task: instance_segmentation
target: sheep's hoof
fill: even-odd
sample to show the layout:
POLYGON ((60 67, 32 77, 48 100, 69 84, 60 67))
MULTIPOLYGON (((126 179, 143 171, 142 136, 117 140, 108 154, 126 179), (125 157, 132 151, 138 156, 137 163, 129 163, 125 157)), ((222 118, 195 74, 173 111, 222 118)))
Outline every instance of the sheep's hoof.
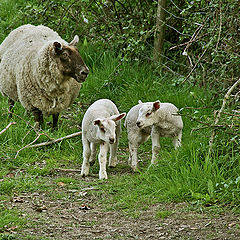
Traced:
POLYGON ((82 176, 80 177, 84 178, 88 176, 89 175, 84 173, 80 175, 82 176))

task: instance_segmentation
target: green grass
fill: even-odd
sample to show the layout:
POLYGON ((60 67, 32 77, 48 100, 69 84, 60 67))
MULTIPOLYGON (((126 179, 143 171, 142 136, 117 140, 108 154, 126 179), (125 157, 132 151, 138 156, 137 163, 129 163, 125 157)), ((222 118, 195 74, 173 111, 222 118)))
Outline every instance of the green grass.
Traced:
MULTIPOLYGON (((91 58, 87 53, 91 54, 90 46, 85 51, 86 61, 90 67, 91 72, 86 82, 84 83, 77 101, 83 103, 83 109, 76 102, 67 112, 61 113, 69 118, 62 118, 58 131, 53 131, 46 125, 44 130, 51 138, 58 138, 79 131, 77 125, 81 125, 81 121, 88 105, 100 98, 108 98, 114 101, 121 112, 128 112, 131 107, 136 104, 139 99, 143 101, 153 101, 158 99, 164 102, 171 102, 182 109, 184 125, 182 148, 177 151, 173 150, 169 139, 161 139, 162 148, 159 157, 159 163, 155 166, 149 167, 151 155, 151 145, 150 141, 140 147, 139 152, 143 159, 143 163, 139 173, 126 175, 122 174, 120 169, 115 175, 112 169, 110 180, 101 189, 112 195, 117 208, 131 208, 138 204, 140 195, 142 201, 181 201, 194 199, 198 193, 203 195, 207 194, 212 198, 226 198, 226 193, 221 197, 221 189, 215 188, 216 184, 232 181, 228 179, 237 179, 239 170, 239 156, 233 155, 229 157, 218 152, 212 157, 208 157, 208 141, 210 133, 206 130, 195 131, 191 133, 192 129, 198 127, 197 123, 192 121, 188 116, 204 119, 212 115, 211 109, 193 110, 185 107, 192 107, 199 108, 216 104, 211 102, 211 92, 202 88, 176 85, 177 79, 165 74, 155 74, 153 66, 143 65, 139 63, 130 64, 122 63, 110 53, 99 53, 98 57, 91 58), (209 181, 211 181, 213 190, 209 190, 209 181), (110 192, 114 189, 114 195, 110 192)), ((26 123, 34 124, 32 116, 26 113, 21 104, 16 104, 14 111, 16 115, 11 120, 7 118, 7 98, 1 97, 0 101, 1 117, 0 126, 2 130, 10 121, 16 121, 17 124, 12 126, 0 136, 0 144, 1 160, 0 176, 3 180, 0 187, 2 194, 10 195, 16 191, 35 191, 38 186, 48 187, 44 181, 44 177, 50 175, 53 169, 61 167, 80 169, 82 160, 82 152, 81 137, 76 137, 48 147, 35 149, 30 148, 24 149, 16 156, 17 151, 25 146, 36 138, 36 134, 26 123), (13 177, 5 177, 12 173, 13 177), (23 117, 25 121, 21 120, 18 116, 23 117)), ((127 164, 128 152, 124 151, 128 148, 126 131, 124 127, 119 147, 122 153, 121 157, 124 162, 122 168, 129 168, 127 164)), ((59 179, 65 183, 71 181, 77 186, 76 179, 59 179)), ((92 173, 97 174, 98 170, 97 164, 91 169, 92 173)), ((47 141, 47 136, 41 136, 37 142, 47 141)), ((232 200, 237 201, 237 192, 232 200)), ((237 182, 234 187, 239 187, 237 182)))

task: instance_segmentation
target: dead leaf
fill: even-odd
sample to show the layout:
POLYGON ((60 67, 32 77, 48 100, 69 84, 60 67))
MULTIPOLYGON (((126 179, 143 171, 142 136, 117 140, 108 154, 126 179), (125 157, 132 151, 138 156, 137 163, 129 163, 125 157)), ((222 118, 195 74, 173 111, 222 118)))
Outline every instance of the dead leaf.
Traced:
POLYGON ((90 210, 91 208, 89 206, 85 205, 81 205, 80 210, 90 210))
POLYGON ((14 178, 15 176, 15 174, 13 173, 9 173, 5 176, 8 178, 14 178))
POLYGON ((35 210, 38 212, 43 212, 47 210, 47 207, 44 205, 40 206, 35 206, 35 210))
POLYGON ((61 187, 64 187, 66 184, 63 182, 58 182, 57 185, 61 187))
POLYGON ((19 197, 15 197, 11 200, 14 202, 19 203, 23 203, 24 202, 23 198, 19 197))
POLYGON ((6 227, 6 231, 11 233, 15 232, 15 231, 17 228, 17 226, 13 226, 9 227, 5 226, 6 227))
POLYGON ((228 224, 228 227, 232 227, 237 224, 235 223, 237 222, 231 222, 233 223, 228 224))

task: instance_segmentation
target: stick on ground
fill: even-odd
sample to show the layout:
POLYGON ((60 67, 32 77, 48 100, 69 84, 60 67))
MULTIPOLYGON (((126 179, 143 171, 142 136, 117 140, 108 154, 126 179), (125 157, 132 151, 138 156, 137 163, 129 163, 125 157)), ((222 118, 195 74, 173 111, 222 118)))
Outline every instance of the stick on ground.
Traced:
POLYGON ((28 146, 32 148, 36 147, 40 147, 49 145, 62 141, 62 140, 72 138, 78 136, 82 134, 81 130, 80 132, 78 132, 62 137, 61 138, 50 141, 37 144, 32 145, 28 146))

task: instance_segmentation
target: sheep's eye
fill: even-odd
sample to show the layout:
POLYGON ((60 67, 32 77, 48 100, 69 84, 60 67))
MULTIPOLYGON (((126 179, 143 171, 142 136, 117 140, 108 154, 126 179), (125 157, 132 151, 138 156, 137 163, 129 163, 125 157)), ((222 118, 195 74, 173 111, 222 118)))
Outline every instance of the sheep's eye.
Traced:
POLYGON ((61 59, 63 60, 67 60, 68 59, 68 55, 65 51, 64 53, 62 53, 61 59))
POLYGON ((104 127, 100 127, 100 130, 104 132, 105 132, 105 131, 104 127))
POLYGON ((149 113, 146 113, 146 117, 150 116, 151 114, 151 112, 147 112, 149 113))

